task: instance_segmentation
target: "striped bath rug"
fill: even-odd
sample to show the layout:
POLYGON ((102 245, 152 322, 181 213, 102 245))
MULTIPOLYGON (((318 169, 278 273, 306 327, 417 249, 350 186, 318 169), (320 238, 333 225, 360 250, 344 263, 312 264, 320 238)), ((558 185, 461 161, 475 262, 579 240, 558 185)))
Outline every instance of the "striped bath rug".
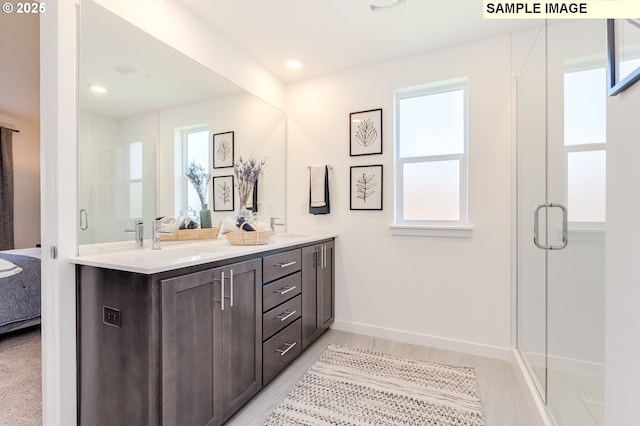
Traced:
POLYGON ((478 386, 473 368, 451 366, 414 360, 331 344, 275 410, 265 424, 271 426, 314 425, 397 425, 480 426, 485 425, 478 386))

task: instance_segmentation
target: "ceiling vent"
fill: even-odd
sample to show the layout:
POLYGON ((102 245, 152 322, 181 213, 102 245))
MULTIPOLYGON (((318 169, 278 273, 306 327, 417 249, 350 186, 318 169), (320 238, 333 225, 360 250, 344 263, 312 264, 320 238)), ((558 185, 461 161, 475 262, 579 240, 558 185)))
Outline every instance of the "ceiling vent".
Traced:
POLYGON ((140 69, 130 64, 124 64, 116 67, 114 69, 116 72, 122 75, 128 75, 139 72, 141 70, 140 69))
POLYGON ((374 12, 391 9, 408 3, 408 0, 368 0, 370 11, 374 12))

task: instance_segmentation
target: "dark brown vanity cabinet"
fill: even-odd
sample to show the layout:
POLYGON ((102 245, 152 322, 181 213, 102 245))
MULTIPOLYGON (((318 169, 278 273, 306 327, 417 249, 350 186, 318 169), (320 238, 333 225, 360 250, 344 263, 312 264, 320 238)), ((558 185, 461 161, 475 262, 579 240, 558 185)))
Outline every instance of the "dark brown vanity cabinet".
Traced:
POLYGON ((221 425, 244 405, 328 327, 333 318, 333 240, 310 246, 302 245, 160 273, 144 274, 83 265, 77 265, 78 403, 78 424, 83 425, 221 425))
POLYGON ((302 264, 302 348, 305 349, 317 339, 328 328, 334 319, 335 300, 334 265, 335 256, 334 252, 335 244, 332 240, 315 245, 301 248, 302 264))
POLYGON ((220 425, 256 394, 262 386, 262 262, 259 258, 186 274, 145 275, 84 266, 78 267, 79 403, 79 425, 220 425), (118 324, 110 324, 110 315, 118 317, 118 324))
POLYGON ((162 291, 162 389, 162 416, 164 424, 177 425, 191 425, 220 424, 256 394, 261 387, 262 381, 261 372, 262 356, 260 335, 261 319, 257 314, 261 306, 261 263, 258 259, 159 281, 162 291))

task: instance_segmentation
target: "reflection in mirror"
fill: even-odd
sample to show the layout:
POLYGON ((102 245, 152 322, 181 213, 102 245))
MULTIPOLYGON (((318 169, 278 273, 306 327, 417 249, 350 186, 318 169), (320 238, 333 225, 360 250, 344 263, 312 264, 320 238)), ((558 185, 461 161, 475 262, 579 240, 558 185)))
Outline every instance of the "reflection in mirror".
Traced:
MULTIPOLYGON (((193 160, 210 170, 214 178, 233 175, 233 167, 213 168, 213 134, 233 132, 234 157, 254 157, 267 160, 267 166, 259 181, 256 207, 260 216, 268 222, 270 217, 278 217, 284 223, 285 205, 285 117, 283 113, 90 0, 82 0, 81 5, 79 68, 79 198, 80 220, 79 241, 81 248, 91 244, 133 241, 135 235, 124 232, 133 228, 135 220, 142 219, 149 239, 152 219, 159 216, 178 216, 182 210, 201 210, 200 200, 184 175, 185 166, 193 160)), ((210 182, 208 193, 208 202, 214 226, 234 210, 214 201, 215 190, 210 182)), ((238 208, 237 193, 234 187, 235 202, 230 204, 238 208)))

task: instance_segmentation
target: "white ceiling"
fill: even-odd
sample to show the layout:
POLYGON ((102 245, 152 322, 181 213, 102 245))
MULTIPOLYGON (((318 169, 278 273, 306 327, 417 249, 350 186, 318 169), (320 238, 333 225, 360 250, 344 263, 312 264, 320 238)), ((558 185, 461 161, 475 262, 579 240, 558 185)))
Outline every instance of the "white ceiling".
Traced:
POLYGON ((522 20, 483 20, 483 0, 409 0, 407 4, 385 10, 370 12, 369 3, 391 3, 391 0, 177 0, 224 35, 283 81, 289 82, 363 65, 490 37, 539 24, 542 21, 522 20), (285 61, 291 57, 298 57, 304 64, 300 70, 286 69, 285 61))
POLYGON ((169 46, 163 43, 109 11, 92 2, 84 2, 82 11, 79 78, 79 100, 81 108, 114 118, 130 117, 143 113, 162 110, 179 105, 191 104, 209 99, 244 92, 239 87, 169 46), (93 85, 98 85, 108 89, 106 94, 96 94, 89 89, 93 85))
MULTIPOLYGON (((482 15, 483 0, 409 0, 406 5, 372 13, 369 8, 370 1, 379 3, 392 0, 233 0, 177 0, 285 82, 295 81, 345 69, 490 37, 539 24, 540 22, 521 20, 483 20, 482 15), (296 70, 286 69, 285 62, 291 57, 296 57, 303 61, 303 68, 296 70)), ((39 32, 37 15, 0 14, 0 51, 3 57, 0 63, 0 113, 35 122, 39 121, 39 32)), ((142 64, 138 61, 104 57, 103 62, 110 61, 111 67, 128 63, 144 70, 150 70, 152 65, 142 64)), ((108 37, 117 37, 119 33, 105 32, 108 37)), ((185 92, 187 88, 176 87, 175 90, 185 92)), ((195 75, 192 81, 200 80, 195 75)))

